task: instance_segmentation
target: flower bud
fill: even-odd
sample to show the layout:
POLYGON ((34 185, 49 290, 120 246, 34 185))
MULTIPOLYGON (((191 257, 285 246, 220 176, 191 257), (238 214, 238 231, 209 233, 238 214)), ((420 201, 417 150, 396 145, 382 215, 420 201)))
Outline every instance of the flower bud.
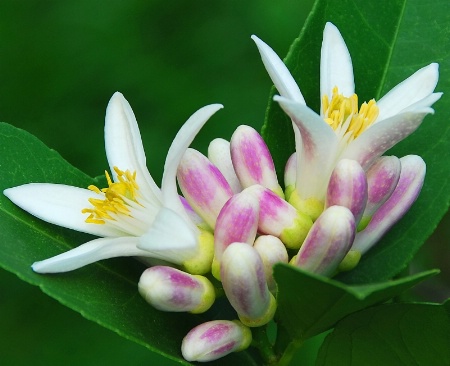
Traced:
POLYGON ((288 263, 289 260, 288 255, 286 248, 279 238, 269 235, 260 235, 256 240, 253 246, 260 256, 263 263, 267 282, 269 290, 273 293, 276 292, 277 285, 273 277, 273 268, 274 264, 282 262, 283 263, 288 263))
POLYGON ((297 154, 293 153, 288 160, 286 164, 284 174, 285 194, 285 198, 288 202, 290 197, 290 196, 295 189, 296 180, 297 172, 297 154))
POLYGON ((262 234, 272 235, 280 238, 287 248, 294 249, 298 249, 302 244, 308 232, 312 225, 312 220, 306 215, 298 211, 286 201, 282 199, 271 191, 261 186, 254 185, 248 189, 258 198, 260 205, 260 214, 258 226, 258 231, 262 234))
POLYGON ((207 311, 215 301, 215 291, 213 286, 209 280, 202 276, 189 274, 168 266, 155 266, 144 271, 140 278, 138 286, 139 292, 148 303, 159 310, 173 312, 182 312, 201 313, 207 311))
POLYGON ((357 250, 363 254, 369 250, 398 220, 406 214, 418 196, 422 187, 424 181, 426 169, 425 163, 421 157, 413 155, 409 155, 400 159, 401 167, 400 178, 394 191, 385 203, 376 211, 367 227, 356 235, 352 250, 357 250))
POLYGON ((352 213, 355 219, 355 223, 358 224, 361 218, 366 205, 368 192, 366 175, 363 169, 357 161, 348 159, 342 159, 337 164, 333 171, 329 181, 326 200, 326 208, 337 205, 348 208, 352 213))
POLYGON ((358 226, 358 230, 360 231, 364 229, 370 221, 373 215, 379 207, 386 202, 394 190, 399 180, 401 169, 401 164, 399 159, 394 156, 382 156, 374 163, 366 173, 368 184, 368 198, 361 222, 358 226))
POLYGON ((251 330, 247 327, 237 320, 233 321, 223 320, 216 320, 201 324, 191 330, 184 338, 182 342, 181 351, 184 358, 188 361, 206 362, 215 360, 225 356, 233 352, 245 350, 251 344, 252 338, 251 330))
POLYGON ((224 290, 227 297, 230 303, 236 311, 242 323, 251 327, 257 327, 266 324, 272 319, 276 309, 276 303, 275 299, 269 290, 266 281, 263 262, 255 249, 247 244, 243 243, 233 243, 227 248, 223 254, 221 264, 221 277, 224 290))
POLYGON ((259 218, 259 203, 257 198, 246 189, 240 193, 235 195, 229 199, 220 212, 216 224, 216 228, 214 234, 214 244, 215 254, 212 273, 215 277, 220 280, 220 262, 224 251, 231 243, 236 242, 246 243, 250 245, 255 241, 259 218))
POLYGON ((206 157, 196 150, 189 148, 185 153, 178 168, 177 175, 179 185, 184 196, 191 206, 203 219, 212 229, 214 229, 218 214, 228 199, 233 195, 233 191, 224 177, 217 167, 212 164, 206 157))
POLYGON ((310 272, 327 276, 332 275, 351 247, 355 234, 355 221, 352 213, 346 207, 338 206, 331 206, 322 213, 313 225, 308 235, 298 253, 291 261, 291 264, 310 272))
POLYGON ((238 193, 242 191, 242 187, 237 176, 232 163, 231 157, 230 144, 227 140, 221 138, 217 138, 212 140, 208 148, 208 158, 221 172, 225 178, 228 182, 234 193, 238 193))
POLYGON ((245 188, 258 184, 271 190, 284 199, 284 194, 278 182, 273 161, 271 155, 267 146, 262 138, 256 130, 249 126, 240 125, 233 134, 230 142, 231 146, 231 155, 234 168, 239 179, 243 187, 245 188))

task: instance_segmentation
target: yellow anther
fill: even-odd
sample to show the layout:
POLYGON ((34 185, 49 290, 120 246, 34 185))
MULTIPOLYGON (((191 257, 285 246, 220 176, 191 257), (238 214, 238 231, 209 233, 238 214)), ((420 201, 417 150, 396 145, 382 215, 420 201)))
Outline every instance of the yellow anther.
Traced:
POLYGON ((324 95, 322 99, 322 109, 324 120, 335 130, 341 128, 345 125, 346 129, 343 133, 351 133, 351 140, 357 137, 363 132, 375 121, 379 113, 379 109, 374 99, 370 100, 368 103, 364 102, 358 110, 358 98, 356 93, 349 97, 345 97, 341 94, 339 94, 338 88, 334 87, 332 91, 332 96, 330 101, 328 95, 324 95))
POLYGON ((136 172, 132 173, 129 170, 123 171, 115 167, 113 168, 116 173, 118 182, 113 182, 107 171, 105 171, 106 180, 108 184, 107 188, 100 189, 94 185, 90 185, 88 189, 96 193, 104 196, 104 199, 91 198, 87 201, 94 207, 82 209, 82 214, 86 213, 90 215, 84 222, 96 224, 104 224, 106 220, 115 220, 111 214, 118 214, 130 216, 130 208, 127 200, 133 201, 139 204, 138 199, 137 201, 139 187, 136 181, 136 172))

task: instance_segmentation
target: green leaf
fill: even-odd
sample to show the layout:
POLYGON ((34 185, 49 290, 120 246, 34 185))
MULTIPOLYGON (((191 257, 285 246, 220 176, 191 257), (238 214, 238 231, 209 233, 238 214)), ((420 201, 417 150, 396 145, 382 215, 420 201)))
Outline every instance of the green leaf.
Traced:
MULTIPOLYGON (((385 2, 381 7, 379 1, 349 0, 336 1, 318 0, 298 39, 294 41, 285 61, 299 85, 308 105, 315 110, 319 110, 319 63, 323 29, 326 22, 331 21, 339 28, 346 42, 353 60, 356 90, 360 100, 378 99, 394 86, 420 68, 432 62, 440 62, 441 79, 436 90, 444 92, 444 97, 435 105, 436 115, 427 117, 418 130, 387 153, 399 156, 414 154, 422 156, 427 164, 427 176, 421 195, 410 211, 375 248, 365 255, 356 269, 339 277, 343 281, 350 283, 363 283, 390 279, 404 268, 434 229, 450 205, 449 155, 450 149, 450 127, 446 112, 449 107, 450 79, 444 76, 450 72, 450 59, 448 55, 448 39, 450 35, 450 14, 447 10, 447 1, 436 1, 430 4, 417 0, 400 0, 385 2)), ((291 122, 272 101, 274 89, 271 94, 263 134, 273 155, 278 173, 281 177, 285 162, 294 149, 294 142, 291 122)))
POLYGON ((362 285, 346 285, 334 280, 312 274, 288 265, 278 264, 275 268, 275 277, 278 284, 278 314, 281 325, 287 331, 291 338, 297 341, 302 341, 329 329, 337 322, 349 314, 387 300, 395 296, 418 283, 438 273, 440 271, 430 271, 393 281, 362 285))
POLYGON ((393 366, 401 365, 438 366, 450 364, 450 319, 443 306, 434 304, 390 304, 370 308, 349 316, 337 324, 334 330, 326 338, 319 352, 316 366, 353 365, 359 365, 376 366, 380 365, 393 366))
MULTIPOLYGON (((132 258, 115 259, 93 264, 72 272, 54 275, 42 275, 34 273, 30 267, 33 262, 53 256, 92 239, 90 236, 58 227, 44 222, 31 216, 14 205, 2 194, 0 198, 0 219, 2 223, 0 254, 0 266, 18 276, 25 281, 38 286, 47 294, 89 319, 178 363, 189 365, 181 356, 180 348, 182 339, 192 327, 204 321, 201 317, 192 315, 160 312, 148 305, 137 292, 137 285, 139 278, 145 267, 132 258)), ((0 190, 31 182, 46 182, 59 183, 82 187, 86 187, 90 184, 98 184, 98 180, 94 180, 70 165, 54 151, 50 150, 32 135, 1 122, 0 127, 0 154, 2 161, 3 173, 0 177, 0 190)), ((252 365, 258 363, 249 352, 240 352, 224 358, 225 362, 239 362, 252 365)))

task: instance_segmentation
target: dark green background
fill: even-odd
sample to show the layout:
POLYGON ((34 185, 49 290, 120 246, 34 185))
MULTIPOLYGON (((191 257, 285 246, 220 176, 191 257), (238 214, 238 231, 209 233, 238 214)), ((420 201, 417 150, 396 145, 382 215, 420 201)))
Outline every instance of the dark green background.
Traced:
MULTIPOLYGON (((0 5, 0 120, 25 129, 35 135, 73 164, 94 177, 107 167, 103 144, 103 125, 105 108, 110 97, 116 90, 121 91, 132 105, 140 126, 150 170, 156 181, 160 182, 165 154, 180 125, 197 109, 207 104, 219 102, 226 107, 212 118, 193 145, 205 153, 209 141, 215 137, 229 138, 238 124, 249 124, 260 130, 264 116, 270 84, 250 35, 254 33, 270 44, 281 55, 285 55, 293 39, 298 35, 312 1, 285 0, 209 1, 143 1, 133 0, 75 1, 1 0, 0 5)), ((120 365, 169 364, 146 350, 84 319, 5 271, 0 271, 0 352, 2 365, 44 365, 64 363, 68 365, 120 365)), ((445 269, 450 264, 448 230, 442 228, 422 254, 423 259, 415 263, 415 269, 438 267, 445 269)), ((447 274, 421 290, 427 299, 439 300, 450 295, 448 284, 448 268, 447 274)), ((7 174, 8 167, 3 167, 2 174, 7 174)))

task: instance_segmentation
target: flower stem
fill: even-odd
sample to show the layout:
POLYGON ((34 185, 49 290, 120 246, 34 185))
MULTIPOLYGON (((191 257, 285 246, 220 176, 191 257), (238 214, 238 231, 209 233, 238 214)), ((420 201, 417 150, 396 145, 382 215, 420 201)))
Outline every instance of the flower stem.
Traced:
POLYGON ((256 347, 259 350, 260 354, 264 361, 265 365, 277 365, 277 357, 274 351, 271 343, 268 338, 267 333, 265 325, 264 327, 257 327, 252 329, 253 337, 252 346, 256 347))

